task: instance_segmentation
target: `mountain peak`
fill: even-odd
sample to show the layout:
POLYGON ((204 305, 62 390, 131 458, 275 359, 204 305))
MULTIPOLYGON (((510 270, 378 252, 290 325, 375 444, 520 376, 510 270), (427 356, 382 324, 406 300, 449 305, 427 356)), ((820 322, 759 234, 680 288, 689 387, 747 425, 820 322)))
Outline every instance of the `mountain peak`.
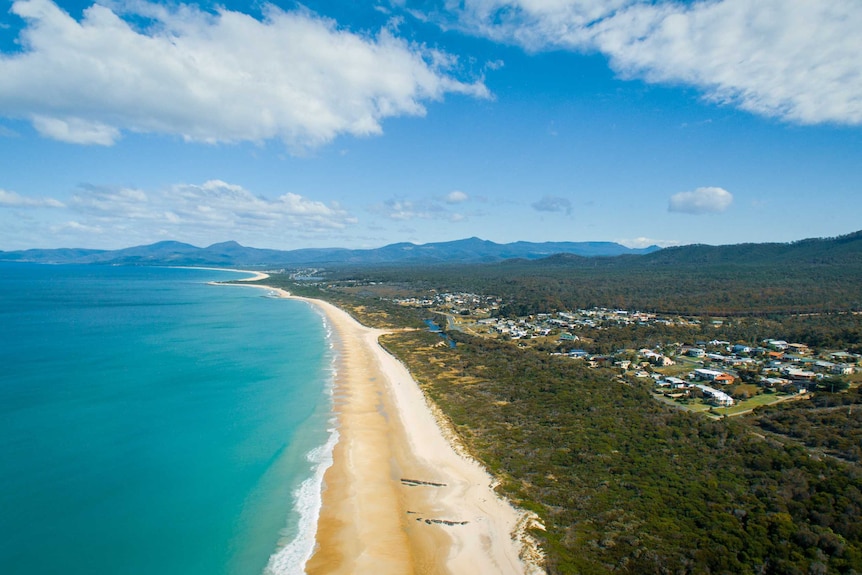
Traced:
MULTIPOLYGON (((456 263, 487 263, 516 258, 530 260, 544 258, 561 252, 587 257, 643 254, 646 250, 633 250, 612 242, 519 242, 500 244, 474 236, 465 239, 417 245, 407 242, 392 244, 374 249, 314 248, 286 251, 260 249, 243 246, 235 241, 225 241, 201 248, 175 241, 162 241, 151 245, 104 252, 99 254, 83 253, 79 259, 68 253, 63 255, 63 260, 70 263, 161 264, 181 265, 250 266, 292 266, 349 264, 354 265, 378 265, 456 263)), ((47 250, 39 254, 26 256, 26 261, 50 261, 60 259, 57 250, 47 250)), ((11 252, 0 255, 0 259, 23 261, 24 257, 11 252)))
POLYGON ((206 249, 214 249, 235 248, 242 248, 246 247, 235 241, 231 240, 229 241, 215 243, 207 247, 206 249))

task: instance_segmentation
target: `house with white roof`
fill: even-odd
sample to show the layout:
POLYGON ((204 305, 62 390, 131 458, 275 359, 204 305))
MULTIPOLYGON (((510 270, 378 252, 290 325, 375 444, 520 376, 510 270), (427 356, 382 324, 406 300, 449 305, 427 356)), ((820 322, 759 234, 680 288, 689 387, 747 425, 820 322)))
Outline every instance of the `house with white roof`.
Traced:
POLYGON ((710 402, 717 406, 724 407, 728 407, 733 405, 734 401, 729 395, 719 390, 703 385, 699 384, 695 386, 699 389, 709 398, 710 402))

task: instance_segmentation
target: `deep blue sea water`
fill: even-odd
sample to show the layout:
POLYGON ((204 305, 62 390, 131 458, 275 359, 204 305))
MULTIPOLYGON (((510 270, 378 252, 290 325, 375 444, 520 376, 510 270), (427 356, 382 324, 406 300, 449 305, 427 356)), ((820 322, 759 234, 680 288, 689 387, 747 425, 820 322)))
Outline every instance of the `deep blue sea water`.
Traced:
POLYGON ((314 508, 319 502, 319 476, 332 439, 330 430, 332 355, 324 319, 306 303, 269 297, 264 289, 207 285, 208 281, 243 277, 232 272, 165 268, 0 264, 0 574, 184 574, 261 574, 279 545, 297 538, 302 510, 306 511, 304 536, 282 551, 282 572, 297 572, 310 545, 314 508), (303 481, 307 481, 301 501, 296 496, 303 481))

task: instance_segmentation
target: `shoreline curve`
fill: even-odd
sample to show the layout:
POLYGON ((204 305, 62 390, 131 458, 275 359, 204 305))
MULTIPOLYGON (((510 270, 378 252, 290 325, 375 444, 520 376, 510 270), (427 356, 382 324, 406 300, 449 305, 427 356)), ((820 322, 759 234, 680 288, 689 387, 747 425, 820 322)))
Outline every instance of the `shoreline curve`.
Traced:
MULTIPOLYGON (((324 473, 322 501, 315 534, 315 548, 304 569, 309 575, 371 573, 376 575, 495 573, 517 575, 532 575, 545 572, 539 563, 542 557, 534 540, 527 533, 527 527, 534 522, 534 515, 517 509, 493 490, 493 478, 477 460, 465 455, 445 428, 406 367, 379 344, 378 337, 390 332, 363 326, 345 311, 326 301, 295 296, 283 289, 261 284, 243 285, 270 290, 274 296, 307 302, 324 314, 331 328, 337 364, 333 393, 333 408, 339 435, 332 454, 332 463, 324 473)), ((240 281, 259 281, 269 276, 261 272, 248 272, 256 275, 240 281)))

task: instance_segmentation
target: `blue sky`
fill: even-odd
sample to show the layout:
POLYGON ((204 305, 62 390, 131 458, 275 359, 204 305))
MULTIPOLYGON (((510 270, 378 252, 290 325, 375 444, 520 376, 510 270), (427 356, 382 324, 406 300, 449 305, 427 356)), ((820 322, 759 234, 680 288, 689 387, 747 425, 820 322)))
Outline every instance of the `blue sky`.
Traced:
POLYGON ((840 0, 720 0, 685 2, 628 0, 379 0, 375 2, 163 3, 140 0, 92 2, 0 1, 0 250, 60 247, 117 248, 169 239, 202 246, 229 240, 264 248, 375 247, 399 241, 422 243, 477 236, 494 241, 616 241, 630 246, 785 241, 845 234, 862 227, 862 4, 840 0))

